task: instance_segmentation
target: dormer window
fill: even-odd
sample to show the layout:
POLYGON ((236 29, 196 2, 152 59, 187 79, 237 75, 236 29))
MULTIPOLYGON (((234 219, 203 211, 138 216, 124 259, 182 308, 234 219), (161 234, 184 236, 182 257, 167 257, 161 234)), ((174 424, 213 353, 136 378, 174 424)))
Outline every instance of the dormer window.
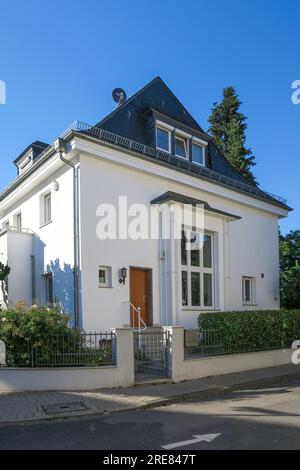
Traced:
POLYGON ((175 155, 179 157, 187 159, 188 157, 188 144, 187 139, 184 138, 180 136, 175 136, 175 155))
POLYGON ((204 146, 197 143, 193 143, 192 146, 192 161, 197 164, 203 166, 205 166, 205 150, 204 146))
POLYGON ((156 129, 156 145, 157 149, 162 150, 169 153, 171 152, 171 132, 168 130, 157 126, 156 129))

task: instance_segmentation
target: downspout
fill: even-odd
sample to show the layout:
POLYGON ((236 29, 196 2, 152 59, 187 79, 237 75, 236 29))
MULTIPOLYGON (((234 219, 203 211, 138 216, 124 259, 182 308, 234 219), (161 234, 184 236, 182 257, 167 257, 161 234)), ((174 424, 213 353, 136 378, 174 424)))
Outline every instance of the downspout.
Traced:
POLYGON ((62 154, 65 154, 66 146, 64 141, 62 138, 58 138, 55 142, 54 146, 56 151, 57 151, 62 162, 72 167, 73 171, 73 219, 74 253, 74 274, 73 278, 74 282, 74 325, 75 329, 79 328, 79 275, 78 271, 79 261, 79 227, 78 208, 79 204, 78 197, 79 192, 78 183, 79 180, 78 175, 78 168, 76 164, 66 159, 62 154))

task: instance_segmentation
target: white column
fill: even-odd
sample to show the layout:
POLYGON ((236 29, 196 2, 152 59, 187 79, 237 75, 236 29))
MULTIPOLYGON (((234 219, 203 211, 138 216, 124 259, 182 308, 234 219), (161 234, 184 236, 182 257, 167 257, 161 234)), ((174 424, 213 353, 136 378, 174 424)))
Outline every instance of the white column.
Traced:
POLYGON ((134 384, 134 347, 133 343, 134 339, 133 334, 133 329, 129 328, 117 328, 111 330, 116 334, 117 344, 117 367, 118 369, 117 373, 123 386, 130 386, 134 384))
POLYGON ((171 327, 167 326, 163 329, 168 332, 169 338, 168 361, 170 376, 175 383, 181 380, 183 367, 184 367, 184 327, 174 326, 171 327))

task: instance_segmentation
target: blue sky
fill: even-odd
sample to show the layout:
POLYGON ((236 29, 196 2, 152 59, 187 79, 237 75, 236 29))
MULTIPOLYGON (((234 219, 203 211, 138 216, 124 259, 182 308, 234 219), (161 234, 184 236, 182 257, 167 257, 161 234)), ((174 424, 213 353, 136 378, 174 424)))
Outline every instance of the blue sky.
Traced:
POLYGON ((255 173, 262 188, 285 197, 295 210, 281 225, 283 233, 300 227, 299 177, 300 173, 299 142, 300 105, 293 105, 291 99, 291 83, 300 78, 299 52, 300 0, 277 1, 263 0, 187 0, 183 1, 169 0, 108 0, 43 0, 1 0, 0 25, 0 79, 7 83, 7 105, 0 105, 0 189, 4 188, 15 176, 15 169, 11 162, 33 139, 51 142, 75 119, 90 123, 95 122, 115 108, 110 94, 114 87, 121 86, 131 95, 155 76, 159 74, 203 127, 207 129, 207 119, 213 102, 220 100, 223 87, 230 85, 235 86, 243 103, 242 110, 248 117, 247 143, 252 149, 257 161, 255 173))

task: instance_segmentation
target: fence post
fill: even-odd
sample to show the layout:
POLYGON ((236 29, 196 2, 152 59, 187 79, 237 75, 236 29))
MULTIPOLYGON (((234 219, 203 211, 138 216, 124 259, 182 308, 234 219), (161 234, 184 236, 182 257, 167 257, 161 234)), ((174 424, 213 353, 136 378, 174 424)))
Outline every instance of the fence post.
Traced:
POLYGON ((181 371, 184 366, 183 362, 184 360, 184 328, 177 326, 166 326, 162 328, 167 331, 169 340, 168 345, 168 360, 169 376, 172 380, 176 382, 181 380, 181 371))
POLYGON ((133 334, 133 328, 116 328, 111 330, 116 336, 117 356, 117 360, 118 374, 120 378, 120 386, 130 386, 134 384, 134 350, 133 343, 134 339, 133 334))

